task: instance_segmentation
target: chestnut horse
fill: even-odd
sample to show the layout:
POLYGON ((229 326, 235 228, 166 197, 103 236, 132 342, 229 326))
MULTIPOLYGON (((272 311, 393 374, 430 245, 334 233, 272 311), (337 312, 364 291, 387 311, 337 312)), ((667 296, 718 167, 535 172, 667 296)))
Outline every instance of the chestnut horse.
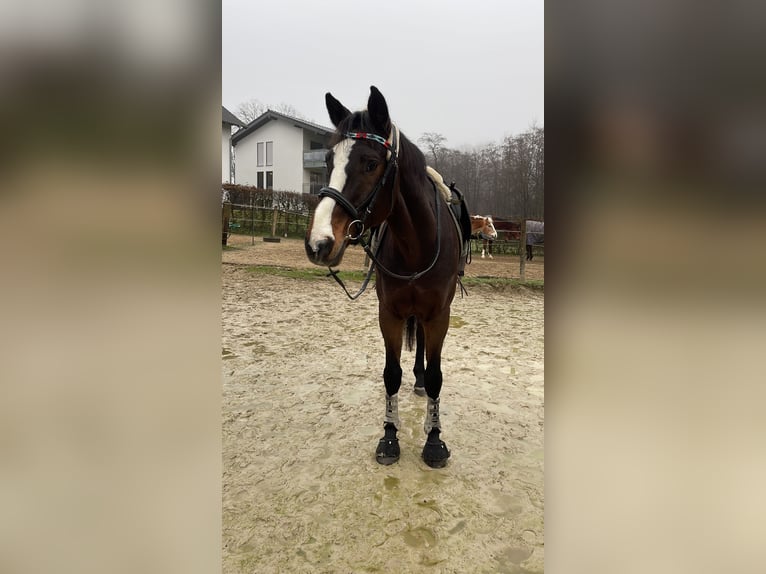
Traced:
POLYGON ((471 217, 471 236, 475 236, 483 241, 481 258, 485 258, 485 252, 488 254, 489 258, 493 258, 490 247, 491 245, 491 241, 497 239, 497 233, 491 216, 483 216, 475 215, 471 217))
POLYGON ((437 468, 445 466, 451 452, 440 438, 441 428, 439 409, 442 384, 441 351, 449 326, 451 303, 455 295, 462 254, 460 233, 453 221, 444 197, 445 186, 429 178, 423 153, 400 132, 390 119, 387 103, 379 90, 372 85, 366 110, 352 113, 328 92, 325 97, 330 119, 336 128, 327 157, 329 185, 319 192, 320 199, 307 229, 305 248, 309 260, 315 264, 331 267, 340 264, 347 245, 361 243, 372 260, 376 276, 375 286, 379 303, 379 326, 384 340, 385 362, 383 377, 386 391, 384 433, 377 446, 376 461, 382 464, 393 464, 401 456, 397 433, 401 428, 398 403, 402 374, 400 358, 406 330, 408 347, 416 339, 415 367, 416 391, 424 389, 427 399, 424 429, 427 438, 421 455, 427 465, 437 468), (365 230, 374 230, 373 249, 364 243, 365 230))

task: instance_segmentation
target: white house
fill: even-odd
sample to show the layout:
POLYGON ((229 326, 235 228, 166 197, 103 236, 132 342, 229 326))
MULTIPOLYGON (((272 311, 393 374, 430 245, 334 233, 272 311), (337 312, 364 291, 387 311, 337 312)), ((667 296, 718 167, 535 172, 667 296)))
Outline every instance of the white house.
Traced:
POLYGON ((235 155, 235 179, 237 184, 301 193, 317 193, 319 189, 327 184, 325 157, 329 140, 333 129, 292 117, 272 110, 268 110, 245 127, 234 134, 231 139, 235 155))
POLYGON ((222 105, 222 183, 231 183, 232 166, 231 143, 231 131, 233 125, 242 128, 246 127, 244 123, 240 121, 237 117, 224 107, 222 105))

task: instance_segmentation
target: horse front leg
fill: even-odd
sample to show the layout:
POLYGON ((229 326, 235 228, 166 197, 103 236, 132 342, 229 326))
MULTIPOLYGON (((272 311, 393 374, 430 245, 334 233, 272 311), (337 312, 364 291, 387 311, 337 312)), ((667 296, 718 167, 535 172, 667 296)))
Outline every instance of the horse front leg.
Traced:
POLYGON ((400 456, 400 448, 398 443, 397 432, 401 427, 398 409, 398 392, 401 384, 402 374, 400 362, 403 334, 403 322, 384 313, 381 308, 380 315, 380 325, 384 340, 386 355, 386 359, 383 376, 386 390, 386 404, 384 422, 384 436, 380 439, 376 452, 376 461, 381 464, 388 465, 397 462, 400 456))
POLYGON ((424 428, 427 438, 422 454, 422 458, 427 465, 433 468, 441 468, 445 466, 450 453, 446 445, 440 438, 441 427, 439 410, 440 402, 439 398, 443 379, 441 368, 441 352, 449 324, 449 307, 438 320, 431 321, 425 327, 426 353, 427 367, 424 375, 425 389, 427 396, 427 404, 424 428))

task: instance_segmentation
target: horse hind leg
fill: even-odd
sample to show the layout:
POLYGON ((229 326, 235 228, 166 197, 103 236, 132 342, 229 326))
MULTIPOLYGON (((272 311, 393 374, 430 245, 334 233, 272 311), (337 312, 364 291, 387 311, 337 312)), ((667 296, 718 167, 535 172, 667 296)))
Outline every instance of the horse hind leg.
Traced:
POLYGON ((425 385, 425 360, 424 333, 422 323, 416 322, 414 318, 410 318, 407 325, 408 348, 411 350, 411 346, 412 330, 416 327, 416 342, 415 361, 413 371, 415 378, 414 393, 420 396, 426 396, 425 385))

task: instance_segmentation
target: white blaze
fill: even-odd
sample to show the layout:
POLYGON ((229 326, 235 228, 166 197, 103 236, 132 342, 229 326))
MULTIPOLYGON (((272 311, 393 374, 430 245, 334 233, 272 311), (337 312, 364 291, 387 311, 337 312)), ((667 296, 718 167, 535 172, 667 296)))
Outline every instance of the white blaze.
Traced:
MULTIPOLYGON (((331 222, 332 214, 336 201, 329 197, 324 197, 319 203, 315 211, 313 225, 309 241, 310 247, 316 252, 318 242, 327 239, 334 240, 331 222)), ((334 156, 333 160, 334 166, 329 178, 329 186, 341 192, 346 184, 346 167, 352 147, 355 142, 349 139, 344 139, 333 147, 334 156)))
POLYGON ((491 217, 487 217, 489 230, 490 230, 490 235, 495 239, 496 239, 498 235, 492 219, 491 217))

